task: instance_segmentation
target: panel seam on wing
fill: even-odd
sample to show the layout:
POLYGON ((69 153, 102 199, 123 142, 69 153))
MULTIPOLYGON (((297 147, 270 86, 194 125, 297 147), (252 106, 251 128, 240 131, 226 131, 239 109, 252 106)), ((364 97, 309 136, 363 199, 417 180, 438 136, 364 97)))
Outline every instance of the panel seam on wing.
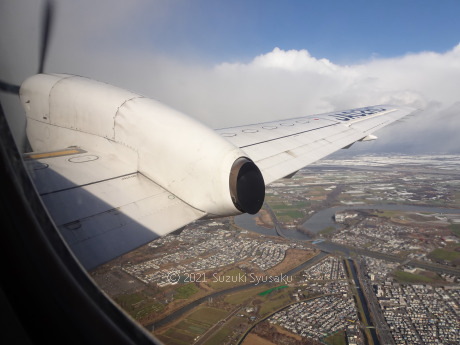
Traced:
POLYGON ((41 197, 45 196, 70 190, 76 189, 96 184, 125 177, 128 176, 138 173, 139 172, 133 172, 125 174, 109 178, 90 182, 90 183, 83 184, 57 190, 40 194, 41 197))
POLYGON ((318 127, 304 131, 298 132, 283 136, 258 142, 256 143, 246 145, 239 147, 242 149, 249 147, 254 146, 265 143, 270 142, 271 142, 287 138, 292 137, 298 136, 298 135, 329 127, 338 125, 341 123, 335 123, 327 125, 319 127, 318 127))

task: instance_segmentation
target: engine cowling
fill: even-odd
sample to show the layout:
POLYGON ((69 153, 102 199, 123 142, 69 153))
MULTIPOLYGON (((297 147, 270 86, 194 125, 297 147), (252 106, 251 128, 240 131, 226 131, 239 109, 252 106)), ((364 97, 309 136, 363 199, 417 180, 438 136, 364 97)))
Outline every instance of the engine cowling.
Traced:
POLYGON ((253 214, 258 212, 263 203, 265 192, 263 177, 256 164, 246 157, 244 152, 227 141, 212 130, 195 120, 152 99, 103 83, 77 76, 58 74, 45 75, 39 74, 26 80, 21 87, 20 96, 28 119, 27 132, 30 143, 35 151, 50 151, 72 146, 79 146, 89 150, 96 148, 102 149, 108 143, 119 147, 118 154, 137 167, 138 171, 190 205, 211 215, 224 216, 245 212, 253 214))

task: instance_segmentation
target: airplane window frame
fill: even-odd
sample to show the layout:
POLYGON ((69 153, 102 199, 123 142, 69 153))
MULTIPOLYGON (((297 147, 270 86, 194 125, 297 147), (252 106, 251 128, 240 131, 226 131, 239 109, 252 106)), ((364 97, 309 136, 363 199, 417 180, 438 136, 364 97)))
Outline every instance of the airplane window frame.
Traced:
POLYGON ((30 343, 57 342, 64 341, 68 344, 162 344, 158 340, 139 325, 109 299, 107 295, 101 291, 73 255, 56 228, 36 191, 24 166, 21 154, 16 146, 0 102, 0 180, 3 184, 0 196, 0 221, 2 225, 2 237, 0 245, 1 275, 0 273, 1 303, 8 308, 2 308, 2 315, 10 321, 5 325, 13 327, 1 335, 11 343, 21 339, 30 343))

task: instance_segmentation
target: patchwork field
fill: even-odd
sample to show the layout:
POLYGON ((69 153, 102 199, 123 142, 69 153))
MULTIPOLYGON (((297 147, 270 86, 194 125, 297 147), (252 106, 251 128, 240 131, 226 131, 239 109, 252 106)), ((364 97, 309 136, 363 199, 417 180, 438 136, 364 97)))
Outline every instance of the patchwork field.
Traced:
POLYGON ((179 345, 187 345, 193 343, 197 338, 203 334, 216 323, 228 315, 227 311, 209 307, 201 307, 193 312, 185 318, 162 333, 155 335, 161 340, 168 344, 179 345))

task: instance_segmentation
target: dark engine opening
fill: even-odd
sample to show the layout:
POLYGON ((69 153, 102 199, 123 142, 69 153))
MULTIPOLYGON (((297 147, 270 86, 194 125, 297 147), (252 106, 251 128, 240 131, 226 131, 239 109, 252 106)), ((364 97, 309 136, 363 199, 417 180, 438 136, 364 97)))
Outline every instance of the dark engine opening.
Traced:
POLYGON ((242 212, 252 214, 256 214, 261 208, 263 204, 265 195, 265 183, 262 174, 256 164, 249 159, 244 157, 241 157, 236 160, 233 165, 230 174, 230 189, 232 200, 236 208, 242 212))

